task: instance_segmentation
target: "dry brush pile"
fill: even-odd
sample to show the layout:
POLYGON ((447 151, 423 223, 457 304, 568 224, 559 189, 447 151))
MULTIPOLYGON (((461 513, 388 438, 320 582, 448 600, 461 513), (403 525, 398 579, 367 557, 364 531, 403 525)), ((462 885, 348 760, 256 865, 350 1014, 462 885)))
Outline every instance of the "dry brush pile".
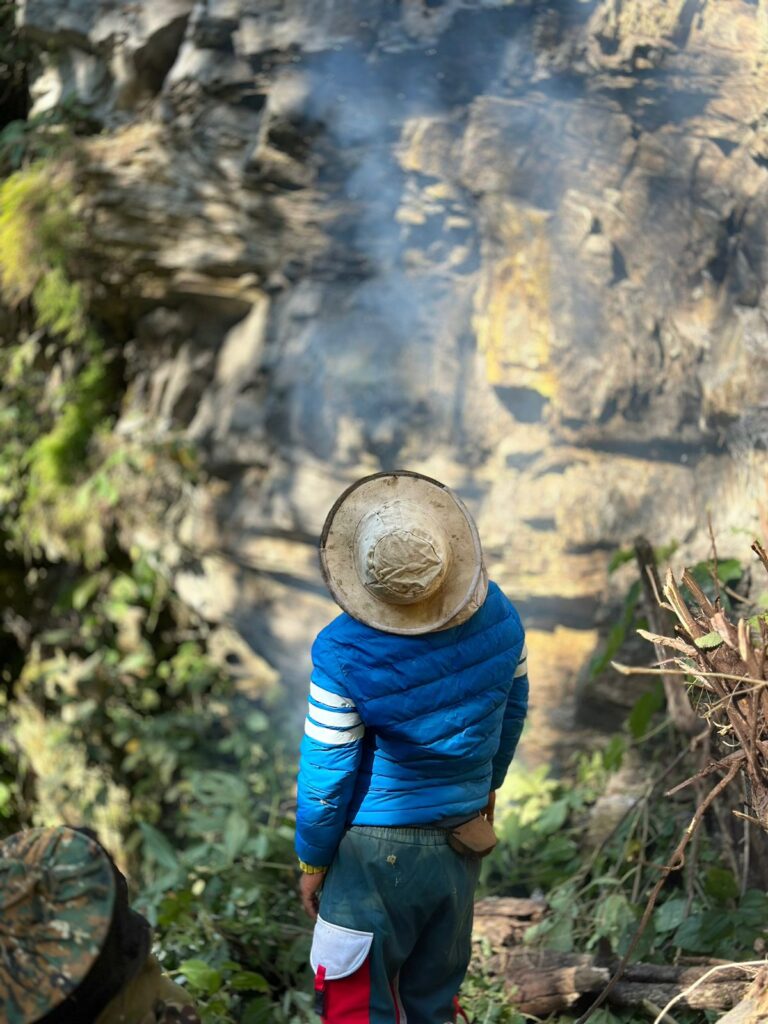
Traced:
MULTIPOLYGON (((688 679, 694 714, 706 723, 708 732, 716 741, 720 754, 689 781, 725 771, 725 778, 732 779, 742 770, 747 783, 747 799, 753 823, 768 832, 768 617, 764 614, 738 617, 727 611, 721 599, 722 587, 717 574, 717 555, 713 559, 713 579, 716 597, 711 600, 687 569, 678 585, 670 569, 667 574, 659 607, 673 622, 674 634, 668 635, 641 630, 641 635, 658 647, 673 652, 672 658, 664 658, 661 668, 667 685, 682 693, 681 680, 688 679)), ((768 554, 760 542, 754 542, 753 549, 768 574, 768 554)), ((655 592, 658 585, 652 566, 643 567, 655 592)))
MULTIPOLYGON (((723 840, 733 850, 732 829, 717 800, 740 775, 745 782, 741 794, 735 802, 746 809, 731 807, 732 813, 743 820, 745 827, 742 857, 744 877, 749 872, 750 826, 757 826, 759 835, 768 831, 768 615, 753 613, 750 602, 719 580, 717 551, 713 535, 711 573, 714 595, 709 597, 689 569, 683 572, 679 584, 670 569, 661 585, 650 545, 641 538, 634 548, 647 598, 650 629, 638 632, 656 647, 658 669, 640 669, 614 663, 614 667, 623 674, 654 672, 662 676, 670 716, 679 730, 691 736, 691 749, 698 748, 702 754, 700 769, 667 793, 667 797, 690 785, 696 786, 696 809, 690 822, 653 887, 634 936, 608 984, 576 1024, 584 1024, 618 988, 652 914, 657 898, 670 875, 683 867, 689 846, 710 807, 716 812, 723 840), (732 600, 748 614, 738 616, 731 608, 732 600), (704 783, 713 776, 721 776, 712 786, 704 783)), ((721 1020, 721 1024, 751 1024, 768 1019, 768 967, 763 967, 746 996, 721 1020)), ((768 553, 757 540, 751 548, 768 574, 768 553)), ((672 1002, 690 1006, 691 987, 677 994, 672 1002)), ((670 1019, 663 1008, 654 1023, 670 1019)), ((752 961, 743 968, 757 968, 765 961, 752 961)))

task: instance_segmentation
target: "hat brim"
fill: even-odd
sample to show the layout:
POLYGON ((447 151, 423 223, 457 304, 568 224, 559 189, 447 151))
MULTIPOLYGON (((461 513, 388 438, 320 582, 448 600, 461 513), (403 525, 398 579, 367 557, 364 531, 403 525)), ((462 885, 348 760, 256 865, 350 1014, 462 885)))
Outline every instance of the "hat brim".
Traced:
POLYGON ((408 471, 373 474, 357 481, 340 496, 326 518, 320 541, 320 561, 326 584, 337 603, 354 618, 382 631, 405 635, 419 634, 440 629, 458 615, 475 594, 482 573, 482 552, 476 525, 462 502, 447 486, 429 477, 408 471), (357 571, 355 563, 355 534, 361 519, 370 511, 394 499, 402 499, 422 505, 439 521, 450 550, 450 566, 444 583, 433 596, 409 605, 391 604, 379 599, 366 588, 357 571))
POLYGON ((0 844, 0 875, 5 903, 0 899, 0 916, 5 934, 0 938, 0 983, 0 1016, 11 1024, 30 1024, 46 1015, 76 991, 95 963, 111 925, 116 897, 116 884, 109 859, 97 842, 85 835, 65 826, 31 829, 11 836, 0 844), (7 967, 15 961, 7 955, 8 942, 11 950, 25 953, 26 974, 22 977, 7 967))

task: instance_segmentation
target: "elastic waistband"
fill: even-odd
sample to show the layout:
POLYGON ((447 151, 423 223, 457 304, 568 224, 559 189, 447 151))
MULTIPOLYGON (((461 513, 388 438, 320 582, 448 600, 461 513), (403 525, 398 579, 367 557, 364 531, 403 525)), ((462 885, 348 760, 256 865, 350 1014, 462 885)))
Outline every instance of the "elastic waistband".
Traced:
POLYGON ((405 827, 385 826, 353 825, 347 830, 352 833, 393 842, 405 843, 413 845, 434 846, 448 844, 448 830, 436 827, 423 827, 409 826, 405 827))

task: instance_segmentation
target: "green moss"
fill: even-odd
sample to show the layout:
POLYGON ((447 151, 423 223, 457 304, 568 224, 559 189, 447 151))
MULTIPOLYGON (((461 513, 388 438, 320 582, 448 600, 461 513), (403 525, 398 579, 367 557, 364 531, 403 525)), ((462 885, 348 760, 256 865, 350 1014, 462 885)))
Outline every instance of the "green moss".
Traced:
POLYGON ((68 280, 63 270, 58 266, 41 277, 33 292, 33 298, 38 326, 43 327, 61 336, 70 343, 84 342, 90 334, 85 308, 82 286, 77 282, 68 280))
POLYGON ((73 196, 62 170, 54 163, 39 162, 12 175, 0 184, 0 296, 11 305, 32 299, 38 326, 54 331, 72 341, 83 340, 87 313, 82 287, 72 280, 67 268, 82 241, 82 231, 72 208, 73 196))
POLYGON ((73 398, 65 404, 52 429, 38 439, 29 451, 28 460, 30 472, 30 483, 28 495, 31 500, 51 494, 58 488, 71 484, 86 461, 88 444, 95 428, 105 415, 108 386, 103 361, 97 360, 86 366, 73 383, 73 398))
POLYGON ((17 499, 7 533, 20 539, 25 551, 43 550, 51 559, 74 558, 92 564, 104 556, 104 538, 97 515, 84 487, 95 468, 93 435, 106 420, 114 397, 114 383, 107 374, 103 343, 90 318, 87 283, 73 273, 85 242, 64 162, 51 160, 35 163, 0 182, 0 299, 11 305, 29 303, 31 326, 46 333, 43 345, 31 337, 2 361, 8 365, 0 412, 14 411, 14 420, 0 426, 0 479, 16 480, 17 499), (23 436, 23 446, 13 443, 23 436))

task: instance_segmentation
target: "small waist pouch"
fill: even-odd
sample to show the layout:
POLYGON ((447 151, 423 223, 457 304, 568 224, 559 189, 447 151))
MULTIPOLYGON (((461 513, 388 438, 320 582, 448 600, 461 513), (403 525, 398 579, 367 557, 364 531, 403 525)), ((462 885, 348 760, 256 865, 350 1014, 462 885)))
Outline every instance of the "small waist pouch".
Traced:
POLYGON ((450 832, 448 838, 449 845, 457 852, 465 856, 484 857, 491 853, 497 843, 497 837, 493 827, 481 814, 450 832))

